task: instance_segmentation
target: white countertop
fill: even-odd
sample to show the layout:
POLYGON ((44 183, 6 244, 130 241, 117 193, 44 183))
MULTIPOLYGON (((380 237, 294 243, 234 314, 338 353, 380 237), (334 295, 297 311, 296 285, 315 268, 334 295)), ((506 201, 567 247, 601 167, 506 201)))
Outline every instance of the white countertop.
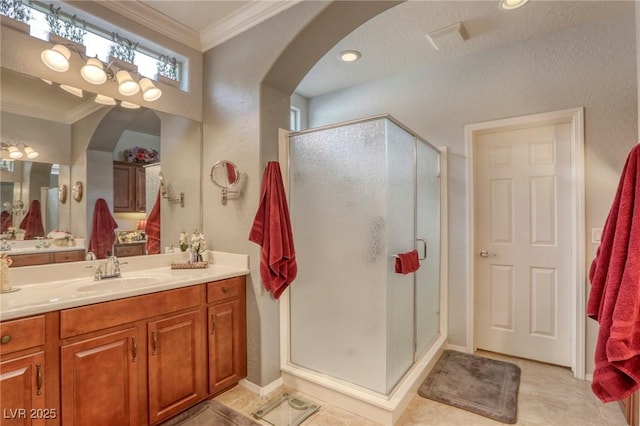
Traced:
POLYGON ((7 240, 12 249, 8 250, 0 250, 0 254, 6 253, 7 255, 36 254, 54 252, 81 250, 86 250, 84 239, 75 239, 75 244, 72 246, 59 246, 54 243, 52 239, 45 239, 51 246, 46 248, 37 248, 36 245, 39 241, 35 240, 7 240))
POLYGON ((140 256, 121 258, 121 278, 112 278, 96 281, 93 277, 96 265, 104 262, 104 260, 13 268, 9 268, 10 278, 15 292, 0 294, 0 320, 13 319, 53 311, 184 287, 249 274, 249 256, 220 252, 208 252, 210 266, 205 269, 170 269, 171 262, 185 262, 188 257, 184 253, 140 256))

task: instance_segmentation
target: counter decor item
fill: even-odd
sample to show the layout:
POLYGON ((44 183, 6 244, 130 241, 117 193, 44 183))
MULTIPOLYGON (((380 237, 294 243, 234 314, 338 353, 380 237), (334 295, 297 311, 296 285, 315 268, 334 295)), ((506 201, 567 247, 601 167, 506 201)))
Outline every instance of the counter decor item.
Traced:
POLYGON ((206 243, 204 235, 200 231, 196 230, 189 236, 184 231, 180 235, 179 244, 182 252, 189 252, 189 261, 185 263, 171 263, 171 269, 189 269, 208 268, 208 261, 203 260, 203 255, 206 250, 206 243))
POLYGON ((9 268, 13 262, 11 258, 4 252, 0 257, 0 293, 8 293, 20 290, 19 288, 13 289, 9 279, 9 268))
POLYGON ((54 244, 57 246, 71 246, 75 245, 73 234, 67 231, 63 230, 53 230, 47 234, 47 239, 52 239, 54 244))
POLYGON ((144 148, 136 146, 132 148, 123 150, 122 155, 124 161, 132 163, 138 163, 147 164, 154 163, 160 160, 158 151, 152 148, 144 148))

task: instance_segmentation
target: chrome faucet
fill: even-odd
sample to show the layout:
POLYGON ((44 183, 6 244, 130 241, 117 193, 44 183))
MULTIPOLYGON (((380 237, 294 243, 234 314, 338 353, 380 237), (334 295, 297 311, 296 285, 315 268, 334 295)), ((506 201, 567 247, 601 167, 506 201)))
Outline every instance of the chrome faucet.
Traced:
POLYGON ((98 265, 96 266, 96 270, 94 276, 94 280, 99 280, 111 278, 116 278, 121 277, 120 264, 119 259, 115 256, 109 256, 104 264, 98 265))
POLYGON ((0 251, 7 251, 11 250, 11 246, 6 239, 2 239, 2 241, 0 247, 0 251))

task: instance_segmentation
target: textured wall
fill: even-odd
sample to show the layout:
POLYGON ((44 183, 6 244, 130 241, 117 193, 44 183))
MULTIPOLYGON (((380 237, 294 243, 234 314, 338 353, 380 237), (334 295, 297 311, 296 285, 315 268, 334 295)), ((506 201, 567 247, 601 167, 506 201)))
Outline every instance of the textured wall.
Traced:
MULTIPOLYGON (((634 14, 630 13, 530 39, 524 42, 457 59, 446 65, 411 70, 394 76, 311 99, 309 117, 311 127, 382 113, 390 113, 436 146, 449 146, 449 153, 449 331, 451 344, 465 346, 466 336, 467 270, 466 193, 464 125, 514 116, 585 106, 587 259, 589 264, 595 253, 596 246, 591 243, 590 228, 602 226, 614 195, 622 165, 637 136, 637 87, 634 14)), ((589 320, 587 326, 587 372, 592 371, 596 324, 589 320)))

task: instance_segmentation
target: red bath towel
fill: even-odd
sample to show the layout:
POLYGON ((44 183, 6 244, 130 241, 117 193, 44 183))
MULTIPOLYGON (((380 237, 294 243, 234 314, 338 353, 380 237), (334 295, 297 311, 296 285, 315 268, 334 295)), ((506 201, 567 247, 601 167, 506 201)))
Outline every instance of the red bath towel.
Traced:
POLYGON ((395 264, 395 272, 403 274, 407 274, 412 273, 418 270, 420 266, 418 253, 416 249, 406 253, 396 255, 395 264))
POLYGON ((147 239, 146 247, 147 249, 147 254, 161 254, 160 243, 160 210, 161 198, 159 189, 155 203, 147 219, 145 227, 145 231, 147 239))
POLYGON ((249 236, 249 240, 262 246, 260 269, 261 276, 265 288, 270 291, 274 298, 278 299, 282 293, 295 278, 297 274, 297 266, 289 213, 279 163, 275 162, 269 162, 264 173, 262 182, 260 203, 249 236))
POLYGON ((34 239, 37 237, 45 237, 44 228, 42 218, 40 201, 36 200, 32 200, 30 204, 29 209, 19 226, 20 229, 24 229, 25 231, 24 239, 34 239))
POLYGON ((600 325, 595 354, 595 369, 593 376, 592 389, 596 396, 604 402, 621 400, 640 388, 640 145, 636 145, 630 153, 625 164, 614 201, 604 226, 601 242, 591 266, 589 277, 592 285, 587 306, 587 315, 598 321, 600 325))
POLYGON ((112 216, 105 200, 100 197, 96 202, 94 210, 91 235, 88 249, 96 255, 97 259, 103 259, 107 257, 108 253, 112 252, 115 239, 115 229, 119 226, 112 216))

